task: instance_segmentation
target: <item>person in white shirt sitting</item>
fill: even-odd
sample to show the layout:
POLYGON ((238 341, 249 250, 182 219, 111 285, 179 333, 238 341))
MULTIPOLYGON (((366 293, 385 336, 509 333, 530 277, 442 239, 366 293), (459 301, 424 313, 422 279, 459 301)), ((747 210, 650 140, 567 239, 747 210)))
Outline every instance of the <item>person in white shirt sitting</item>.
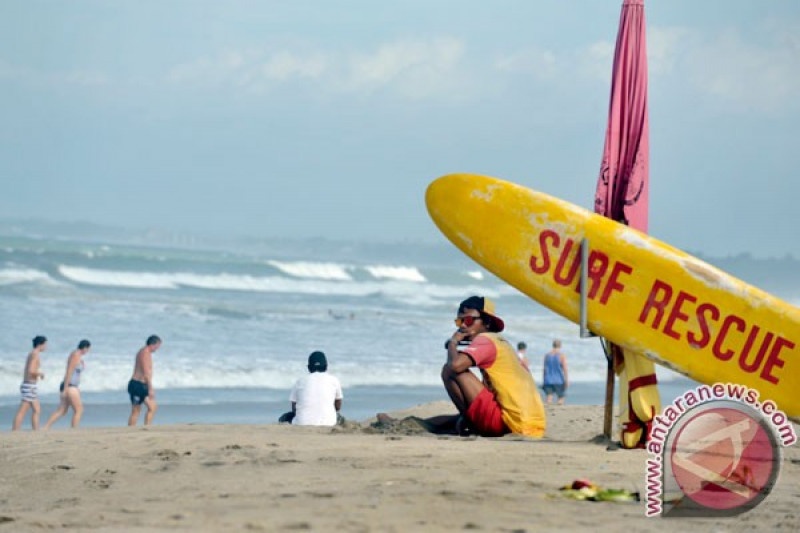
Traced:
POLYGON ((279 422, 286 422, 296 425, 325 426, 333 426, 344 421, 339 413, 341 409, 343 397, 341 386, 339 379, 327 372, 327 360, 325 354, 319 350, 310 354, 308 361, 308 368, 309 374, 297 380, 290 394, 291 410, 280 417, 279 422))

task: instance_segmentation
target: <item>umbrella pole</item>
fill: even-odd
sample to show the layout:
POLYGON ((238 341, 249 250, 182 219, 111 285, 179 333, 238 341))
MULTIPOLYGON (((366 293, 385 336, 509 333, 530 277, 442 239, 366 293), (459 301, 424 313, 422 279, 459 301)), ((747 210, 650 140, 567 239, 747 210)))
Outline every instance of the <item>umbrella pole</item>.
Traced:
POLYGON ((613 408, 615 380, 615 376, 613 358, 609 343, 605 342, 601 337, 601 341, 607 360, 607 372, 606 389, 604 411, 604 418, 603 433, 606 438, 611 439, 612 430, 613 408))

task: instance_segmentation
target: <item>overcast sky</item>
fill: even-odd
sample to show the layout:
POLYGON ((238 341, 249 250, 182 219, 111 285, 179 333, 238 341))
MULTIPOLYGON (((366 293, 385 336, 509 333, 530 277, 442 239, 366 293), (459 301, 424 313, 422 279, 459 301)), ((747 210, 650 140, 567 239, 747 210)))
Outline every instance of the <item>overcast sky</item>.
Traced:
MULTIPOLYGON (((424 189, 435 177, 452 172, 482 173, 507 179, 591 208, 603 147, 613 51, 622 0, 302 1, 6 1, 0 7, 0 216, 89 221, 118 226, 222 234, 437 242, 443 240, 424 207, 424 189)), ((651 159, 650 234, 677 247, 717 255, 748 251, 764 256, 800 255, 800 174, 800 2, 793 0, 648 0, 646 6, 648 40, 651 159)))

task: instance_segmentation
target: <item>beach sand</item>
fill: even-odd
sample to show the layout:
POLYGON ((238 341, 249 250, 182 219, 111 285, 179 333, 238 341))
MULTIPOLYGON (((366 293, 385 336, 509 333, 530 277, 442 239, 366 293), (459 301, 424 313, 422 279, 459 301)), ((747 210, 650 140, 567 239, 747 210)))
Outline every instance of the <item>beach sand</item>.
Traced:
MULTIPOLYGON (((607 450, 607 444, 597 438, 602 426, 601 406, 548 407, 548 437, 538 441, 509 437, 499 439, 444 437, 421 433, 413 424, 397 424, 387 431, 370 427, 369 422, 347 424, 344 428, 307 428, 282 425, 170 425, 133 428, 100 428, 4 433, 0 445, 0 533, 60 529, 102 531, 454 531, 676 531, 797 531, 800 527, 800 448, 785 448, 781 479, 766 500, 753 510, 733 519, 647 519, 643 502, 629 503, 574 501, 559 496, 559 487, 584 477, 604 487, 644 491, 646 451, 607 450)), ((393 414, 427 416, 453 411, 445 402, 420 406, 393 414)))

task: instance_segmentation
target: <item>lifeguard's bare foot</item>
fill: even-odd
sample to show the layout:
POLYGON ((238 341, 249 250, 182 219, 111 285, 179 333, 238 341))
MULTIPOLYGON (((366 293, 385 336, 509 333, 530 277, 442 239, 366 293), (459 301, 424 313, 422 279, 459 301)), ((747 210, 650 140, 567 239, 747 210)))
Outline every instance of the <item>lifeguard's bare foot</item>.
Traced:
POLYGON ((474 434, 474 430, 471 426, 468 420, 464 416, 459 416, 456 422, 455 427, 456 433, 461 436, 469 436, 474 434))

